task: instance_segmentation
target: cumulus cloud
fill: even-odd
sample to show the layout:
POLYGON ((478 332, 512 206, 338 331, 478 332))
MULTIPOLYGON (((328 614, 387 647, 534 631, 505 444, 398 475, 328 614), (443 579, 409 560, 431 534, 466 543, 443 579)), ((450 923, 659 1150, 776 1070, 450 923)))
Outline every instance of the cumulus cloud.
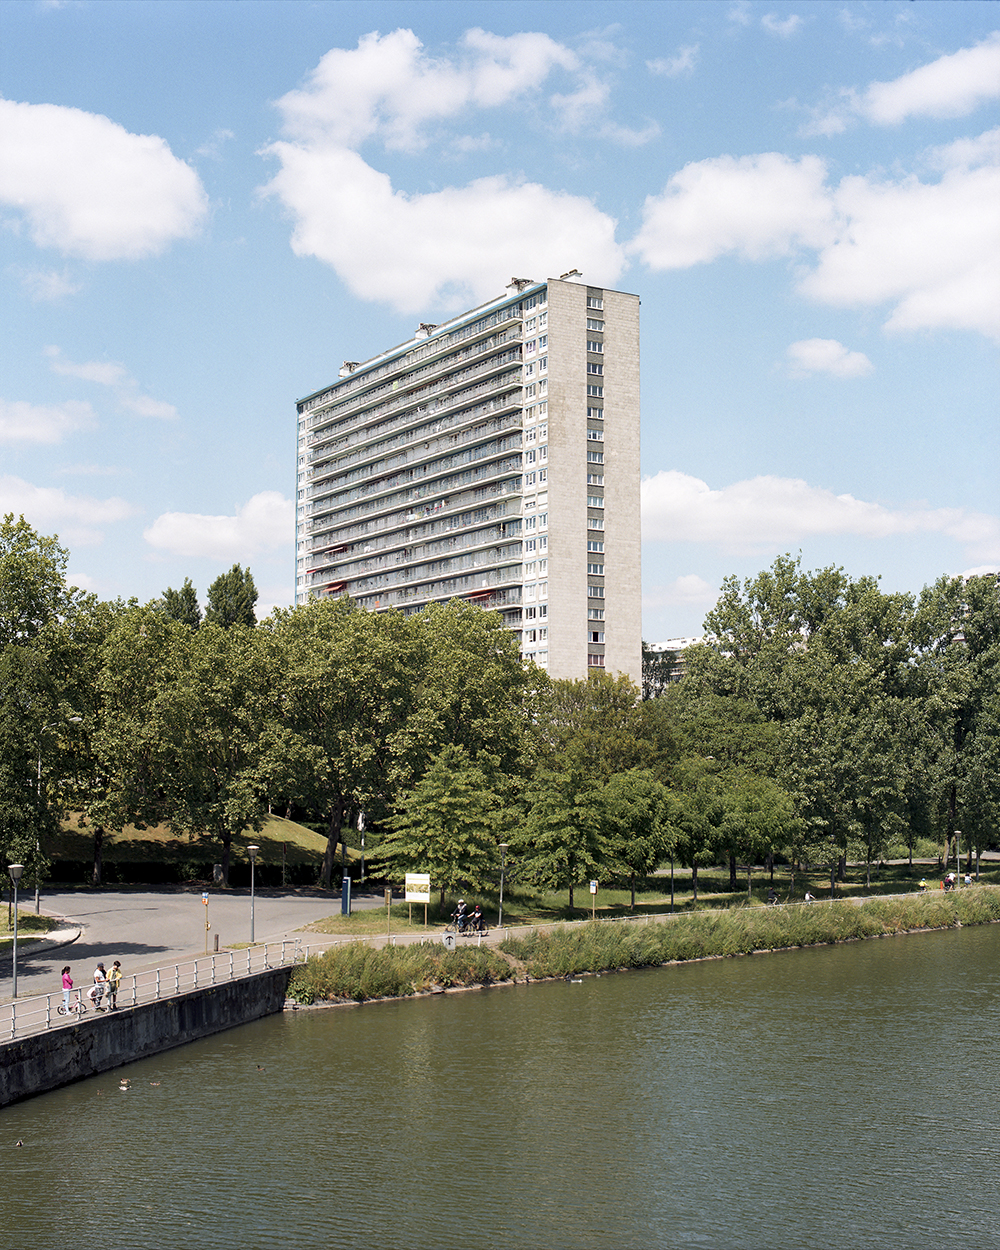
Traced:
POLYGON ((647 479, 642 484, 643 539, 714 543, 731 552, 755 553, 822 535, 851 535, 875 540, 899 536, 933 533, 946 535, 962 545, 971 559, 990 560, 1000 558, 1000 517, 959 508, 890 508, 810 485, 801 479, 761 476, 715 490, 694 477, 671 469, 647 479))
POLYGON ((57 532, 63 540, 73 546, 94 545, 104 540, 103 527, 125 520, 137 513, 138 509, 120 497, 98 499, 91 496, 71 495, 58 488, 40 487, 10 475, 0 475, 0 514, 10 512, 19 515, 23 514, 30 524, 43 533, 57 532))
POLYGON ((803 20, 800 16, 793 14, 781 20, 777 14, 772 12, 761 17, 761 26, 770 33, 782 38, 789 38, 801 28, 803 20))
POLYGON ((585 198, 552 191, 536 183, 519 183, 500 175, 430 193, 409 195, 393 189, 388 176, 373 169, 358 154, 345 149, 307 150, 295 144, 274 144, 284 167, 269 186, 292 212, 296 222, 291 244, 297 255, 314 256, 331 265, 356 296, 386 301, 404 312, 417 312, 435 298, 452 305, 484 300, 498 294, 498 275, 524 271, 543 278, 573 262, 595 282, 614 283, 623 266, 623 253, 615 238, 615 222, 585 198))
POLYGON ((165 141, 158 136, 133 134, 106 117, 67 107, 0 100, 0 200, 23 214, 35 244, 92 260, 132 259, 160 253, 172 240, 193 236, 207 210, 207 196, 195 170, 173 155, 165 141))
POLYGON ((646 62, 648 69, 655 74, 668 77, 675 77, 692 72, 697 61, 700 45, 696 44, 680 47, 675 57, 653 59, 646 62))
POLYGON ((44 350, 50 361, 50 368, 55 374, 77 378, 110 388, 114 393, 120 408, 137 416, 164 419, 174 419, 178 416, 176 408, 168 403, 157 400, 140 392, 138 383, 120 362, 95 361, 78 363, 67 360, 57 346, 49 346, 44 350))
POLYGON ((895 125, 912 116, 925 116, 935 118, 952 118, 966 115, 988 101, 1000 97, 1000 32, 994 32, 981 43, 945 56, 889 82, 873 82, 858 101, 858 112, 874 124, 895 125))
POLYGON ((77 431, 93 428, 96 423, 93 411, 89 403, 74 401, 51 405, 38 405, 25 401, 7 401, 0 398, 0 443, 28 443, 55 444, 61 442, 64 437, 77 431))
POLYGON ((279 492, 265 491, 254 496, 231 516, 205 515, 180 512, 162 513, 144 532, 144 538, 152 547, 172 555, 242 561, 261 552, 292 544, 294 537, 294 503, 279 492))
POLYGON ((995 32, 978 44, 941 57, 894 80, 872 82, 865 89, 844 88, 833 99, 811 111, 811 119, 803 128, 803 133, 830 135, 841 133, 853 122, 861 119, 875 125, 898 125, 911 117, 953 118, 967 115, 989 101, 1000 97, 1000 32, 995 32))
POLYGON ((799 290, 813 299, 835 306, 892 306, 886 327, 897 331, 936 328, 966 329, 1000 339, 1000 170, 994 131, 976 140, 963 140, 931 153, 931 163, 945 171, 935 183, 911 175, 893 179, 876 174, 845 177, 833 188, 826 183, 826 164, 814 155, 795 160, 774 152, 740 159, 725 156, 692 163, 673 176, 661 193, 646 199, 642 227, 629 248, 654 269, 685 268, 730 253, 752 260, 816 253, 814 269, 800 269, 799 290))
POLYGON ((477 29, 468 31, 448 55, 431 56, 411 30, 365 35, 355 48, 328 51, 303 86, 278 100, 285 137, 266 149, 282 166, 264 190, 279 199, 293 219, 292 250, 330 264, 358 297, 388 301, 403 312, 416 312, 437 299, 452 307, 496 295, 500 273, 530 271, 542 277, 575 264, 597 282, 614 282, 623 268, 623 253, 615 241, 615 222, 584 197, 565 194, 504 172, 460 186, 413 194, 396 187, 357 152, 362 144, 376 142, 388 149, 416 152, 439 139, 446 151, 462 151, 463 139, 443 130, 447 122, 466 122, 486 109, 544 108, 544 115, 564 130, 582 129, 625 146, 638 146, 659 132, 654 123, 638 129, 616 124, 604 117, 609 87, 579 54, 539 32, 499 36, 477 29))
POLYGON ((814 338, 791 344, 785 351, 792 376, 805 376, 811 373, 827 373, 835 377, 852 378, 867 376, 875 368, 863 352, 851 351, 836 340, 814 338))
POLYGON ((654 269, 685 268, 733 252, 753 261, 788 254, 803 246, 821 247, 834 238, 834 209, 826 185, 826 165, 818 156, 805 156, 798 160, 774 152, 740 158, 723 156, 690 163, 670 178, 663 192, 646 198, 642 226, 629 248, 654 269))

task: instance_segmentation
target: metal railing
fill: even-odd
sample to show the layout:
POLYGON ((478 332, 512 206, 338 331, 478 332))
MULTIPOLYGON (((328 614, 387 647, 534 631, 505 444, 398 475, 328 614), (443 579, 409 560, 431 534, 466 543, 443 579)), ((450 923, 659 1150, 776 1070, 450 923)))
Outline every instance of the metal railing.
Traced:
MULTIPOLYGON (((193 958, 123 976, 117 994, 116 1010, 123 1010, 249 977, 272 969, 306 962, 310 954, 325 948, 328 944, 304 945, 299 938, 286 940, 193 958)), ((64 995, 61 991, 30 997, 23 997, 0 1004, 0 1043, 76 1024, 94 1014, 102 1016, 110 1010, 110 997, 105 986, 99 1007, 89 996, 92 986, 78 986, 71 991, 70 1010, 64 1014, 64 995)))

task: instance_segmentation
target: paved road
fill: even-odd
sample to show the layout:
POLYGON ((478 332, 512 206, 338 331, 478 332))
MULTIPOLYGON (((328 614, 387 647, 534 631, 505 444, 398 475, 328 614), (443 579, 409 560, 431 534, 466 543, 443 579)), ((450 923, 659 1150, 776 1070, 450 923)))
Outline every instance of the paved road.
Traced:
MULTIPOLYGON (((77 984, 88 984, 97 961, 120 960, 125 974, 170 963, 187 956, 205 953, 205 910, 200 889, 138 892, 74 892, 42 894, 42 912, 63 917, 82 926, 80 939, 68 946, 31 955, 30 946, 19 946, 18 973, 18 997, 41 993, 60 987, 59 969, 69 963, 77 984)), ((254 905, 256 941, 272 941, 291 936, 302 926, 340 912, 340 900, 336 894, 289 890, 256 892, 254 905)), ((211 892, 208 910, 210 951, 218 933, 221 946, 250 940, 250 899, 248 890, 222 893, 211 892)), ((0 961, 0 1000, 12 994, 10 949, 0 961)), ((370 895, 354 893, 353 906, 356 910, 383 905, 382 892, 370 895)))

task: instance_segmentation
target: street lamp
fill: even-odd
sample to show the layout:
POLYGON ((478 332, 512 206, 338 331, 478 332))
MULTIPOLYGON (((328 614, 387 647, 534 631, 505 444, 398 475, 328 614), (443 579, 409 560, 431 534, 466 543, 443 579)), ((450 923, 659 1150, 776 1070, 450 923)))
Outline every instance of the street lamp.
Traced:
POLYGON ((17 953, 18 931, 18 886, 23 870, 23 864, 10 864, 8 870, 13 885, 14 899, 13 942, 13 998, 17 998, 17 953))
POLYGON ((499 903, 498 928, 499 930, 502 926, 503 892, 504 886, 504 878, 506 855, 510 844, 502 843, 499 848, 502 854, 499 903))
POLYGON ((250 943, 254 944, 254 914, 255 892, 255 863, 260 847, 256 845, 248 845, 247 851, 251 864, 251 901, 250 924, 250 943))

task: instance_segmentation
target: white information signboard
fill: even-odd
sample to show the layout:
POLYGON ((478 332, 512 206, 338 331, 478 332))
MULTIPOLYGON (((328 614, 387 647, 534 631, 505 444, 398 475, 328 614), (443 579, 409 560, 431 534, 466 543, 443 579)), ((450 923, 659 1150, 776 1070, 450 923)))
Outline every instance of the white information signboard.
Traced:
POLYGON ((410 903, 415 902, 428 904, 430 900, 430 873, 406 873, 405 878, 405 901, 410 903))

